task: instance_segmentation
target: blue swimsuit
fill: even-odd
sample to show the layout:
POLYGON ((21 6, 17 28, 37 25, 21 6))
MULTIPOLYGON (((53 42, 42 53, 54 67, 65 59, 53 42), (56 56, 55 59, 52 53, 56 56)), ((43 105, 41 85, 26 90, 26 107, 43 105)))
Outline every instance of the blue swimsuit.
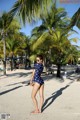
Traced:
POLYGON ((44 84, 44 82, 42 78, 41 79, 41 74, 43 70, 43 64, 39 63, 37 63, 34 65, 35 71, 34 77, 33 81, 39 83, 40 85, 44 84))

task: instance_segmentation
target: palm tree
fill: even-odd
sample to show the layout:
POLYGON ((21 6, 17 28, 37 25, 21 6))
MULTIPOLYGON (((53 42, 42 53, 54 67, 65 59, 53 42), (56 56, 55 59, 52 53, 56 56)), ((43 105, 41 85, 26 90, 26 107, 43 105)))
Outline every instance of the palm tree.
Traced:
MULTIPOLYGON (((32 37, 34 37, 35 35, 37 36, 34 38, 39 41, 39 42, 36 42, 34 47, 33 45, 33 50, 35 46, 35 49, 37 45, 38 47, 38 44, 41 44, 39 43, 43 41, 44 40, 39 40, 37 39, 43 39, 49 37, 50 40, 52 36, 55 40, 56 35, 57 36, 55 31, 59 29, 65 29, 64 28, 70 23, 70 20, 66 17, 67 13, 66 13, 64 8, 56 8, 55 3, 51 8, 50 12, 48 13, 46 17, 42 15, 41 17, 42 21, 42 25, 40 25, 40 26, 33 29, 32 32, 32 37)), ((62 31, 63 35, 64 34, 63 30, 62 31)))
POLYGON ((53 52, 51 54, 53 59, 53 63, 55 63, 56 64, 58 69, 57 70, 57 77, 61 77, 61 66, 66 64, 70 62, 71 63, 75 63, 73 62, 77 63, 78 57, 78 51, 76 47, 72 47, 74 46, 70 43, 70 40, 65 36, 63 36, 59 39, 51 46, 52 48, 51 52, 53 52))
POLYGON ((29 36, 27 36, 23 33, 20 34, 22 35, 24 39, 23 40, 23 44, 22 48, 24 52, 25 56, 25 70, 27 67, 31 67, 30 56, 32 54, 31 47, 31 41, 29 36))
POLYGON ((3 44, 1 40, 0 42, 0 58, 3 58, 3 53, 2 55, 3 48, 3 44))
POLYGON ((17 26, 17 21, 16 23, 14 19, 14 23, 13 23, 11 24, 12 21, 12 17, 11 19, 10 14, 4 13, 3 14, 0 18, 0 27, 1 39, 3 42, 3 48, 4 58, 3 62, 4 68, 4 75, 6 75, 6 42, 7 38, 8 38, 15 33, 13 32, 13 31, 17 32, 15 31, 18 29, 20 29, 19 23, 17 26), (13 26, 11 28, 10 24, 13 26), (16 27, 13 27, 14 26, 16 27), (16 28, 17 28, 17 29, 16 29, 16 28))
POLYGON ((70 45, 72 46, 67 50, 66 58, 66 62, 71 64, 75 64, 78 63, 79 54, 78 47, 74 45, 70 45))
POLYGON ((6 30, 8 26, 10 21, 9 18, 9 14, 4 13, 0 18, 0 33, 2 38, 3 44, 3 48, 4 58, 3 62, 4 68, 4 75, 6 75, 6 43, 5 39, 7 35, 7 30, 6 30))
POLYGON ((11 62, 11 70, 13 70, 14 66, 14 57, 16 57, 18 55, 22 54, 24 52, 22 48, 23 43, 24 45, 23 41, 23 37, 17 33, 18 34, 14 34, 11 38, 10 40, 8 37, 6 44, 6 51, 7 57, 9 57, 11 61, 10 64, 11 62))
POLYGON ((60 77, 60 69, 63 62, 66 54, 67 48, 68 50, 70 46, 71 48, 71 45, 68 39, 69 34, 68 36, 69 33, 70 35, 69 30, 70 32, 69 28, 66 32, 65 27, 67 27, 68 26, 70 22, 67 18, 68 17, 64 17, 66 16, 66 11, 65 13, 64 9, 60 8, 56 9, 54 5, 52 8, 52 10, 45 19, 42 15, 42 19, 43 21, 41 26, 34 29, 33 28, 32 35, 35 39, 36 42, 34 43, 32 49, 33 47, 33 50, 37 49, 41 49, 39 48, 41 47, 45 48, 46 45, 47 49, 47 52, 50 51, 54 54, 55 55, 53 55, 55 59, 54 60, 54 61, 58 68, 57 71, 57 77, 60 77), (34 37, 36 34, 37 32, 37 36, 35 37, 34 37), (54 53, 52 52, 53 50, 54 52, 54 53), (54 8, 54 13, 53 11, 54 8), (42 46, 45 45, 44 47, 42 46), (62 60, 63 57, 63 61, 62 60))

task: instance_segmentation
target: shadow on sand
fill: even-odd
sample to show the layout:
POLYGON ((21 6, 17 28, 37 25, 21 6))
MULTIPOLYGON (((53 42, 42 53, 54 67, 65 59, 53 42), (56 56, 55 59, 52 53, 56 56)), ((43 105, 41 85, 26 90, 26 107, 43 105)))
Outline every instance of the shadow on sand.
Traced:
MULTIPOLYGON (((42 108, 42 111, 44 111, 48 106, 52 104, 52 102, 58 97, 61 95, 63 90, 64 90, 71 85, 69 84, 68 85, 55 92, 55 93, 52 94, 52 96, 47 99, 46 100, 42 108), (51 100, 51 102, 48 101, 51 100), (49 102, 49 103, 48 102, 49 102), (47 104, 48 103, 48 104, 47 104)), ((13 88, 2 92, 0 92, 0 95, 2 95, 17 89, 21 87, 23 87, 23 83, 25 86, 28 86, 30 84, 30 80, 27 80, 22 82, 16 82, 17 83, 10 84, 3 87, 7 87, 7 86, 15 86, 15 85, 19 85, 19 86, 13 88), (20 84, 20 85, 19 84, 20 84)), ((19 77, 22 77, 22 76, 27 76, 33 72, 28 72, 28 73, 22 73, 23 72, 13 73, 13 74, 10 74, 8 75, 9 76, 11 77, 11 76, 16 76, 19 75, 19 77)), ((53 75, 46 75, 44 74, 42 76, 43 79, 44 79, 45 82, 46 80, 49 81, 51 79, 51 80, 55 80, 51 78, 55 78, 55 75, 54 76, 53 75)), ((54 79, 60 82, 64 82, 64 80, 63 79, 58 79, 58 78, 54 79)), ((69 83, 72 83, 73 81, 69 83)))
MULTIPOLYGON (((5 91, 1 92, 0 91, 0 96, 12 91, 17 89, 23 87, 23 85, 20 85, 18 86, 5 91)), ((28 86, 30 84, 29 81, 22 81, 24 82, 20 82, 12 84, 6 85, 5 87, 14 85, 18 84, 22 83, 20 84, 25 84, 25 86, 28 86)))
POLYGON ((17 86, 19 87, 15 87, 11 89, 1 92, 0 91, 0 96, 7 93, 17 89, 23 86, 17 86))
MULTIPOLYGON (((60 78, 60 79, 55 77, 56 76, 51 75, 47 75, 43 74, 42 77, 44 81, 47 81, 54 80, 54 77, 55 79, 56 80, 60 82, 64 82, 64 80, 60 78)), ((28 75, 32 73, 33 72, 25 73, 20 72, 18 73, 14 73, 9 75, 9 77, 16 76, 23 77, 23 76, 27 77, 28 75)), ((30 80, 26 80, 22 82, 18 82, 11 84, 7 85, 4 87, 11 86, 12 86, 20 84, 25 84, 25 86, 28 86, 30 84, 30 80)), ((30 79, 30 78, 29 77, 29 79, 30 79)))
POLYGON ((15 73, 5 75, 8 77, 14 77, 12 76, 19 77, 26 77, 33 72, 22 73, 24 72, 17 72, 15 73))
POLYGON ((60 89, 53 93, 52 94, 49 98, 46 99, 44 103, 42 108, 42 112, 52 104, 57 98, 61 96, 63 91, 69 87, 74 81, 71 81, 69 84, 64 87, 60 88, 60 89))
POLYGON ((26 86, 28 86, 30 81, 31 80, 25 80, 27 81, 19 82, 7 85, 5 86, 11 86, 19 84, 26 84, 26 86))

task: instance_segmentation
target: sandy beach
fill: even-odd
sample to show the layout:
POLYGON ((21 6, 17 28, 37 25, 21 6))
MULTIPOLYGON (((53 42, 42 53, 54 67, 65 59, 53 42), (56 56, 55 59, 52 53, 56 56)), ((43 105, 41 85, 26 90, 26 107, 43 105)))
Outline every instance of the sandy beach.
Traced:
MULTIPOLYGON (((0 76, 0 114, 4 113, 6 114, 10 114, 10 118, 7 118, 7 120, 80 120, 80 94, 79 96, 80 88, 80 82, 77 81, 77 76, 78 75, 74 74, 63 80, 58 79, 55 77, 51 75, 42 75, 43 78, 45 82, 45 88, 44 95, 45 99, 43 108, 43 112, 40 114, 31 114, 30 112, 34 109, 31 97, 31 94, 32 88, 28 83, 30 79, 32 70, 24 70, 20 69, 20 70, 11 71, 7 71, 7 76, 0 76)), ((37 98, 39 102, 39 95, 37 95, 37 98)))

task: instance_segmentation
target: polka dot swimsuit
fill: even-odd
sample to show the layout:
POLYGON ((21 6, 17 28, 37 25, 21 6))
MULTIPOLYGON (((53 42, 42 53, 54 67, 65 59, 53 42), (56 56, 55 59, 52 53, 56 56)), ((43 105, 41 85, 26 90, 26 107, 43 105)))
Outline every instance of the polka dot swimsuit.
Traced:
POLYGON ((37 63, 34 65, 35 71, 34 77, 33 81, 38 83, 42 85, 43 83, 44 85, 44 82, 42 78, 41 79, 41 74, 43 70, 43 64, 39 63, 37 63))

